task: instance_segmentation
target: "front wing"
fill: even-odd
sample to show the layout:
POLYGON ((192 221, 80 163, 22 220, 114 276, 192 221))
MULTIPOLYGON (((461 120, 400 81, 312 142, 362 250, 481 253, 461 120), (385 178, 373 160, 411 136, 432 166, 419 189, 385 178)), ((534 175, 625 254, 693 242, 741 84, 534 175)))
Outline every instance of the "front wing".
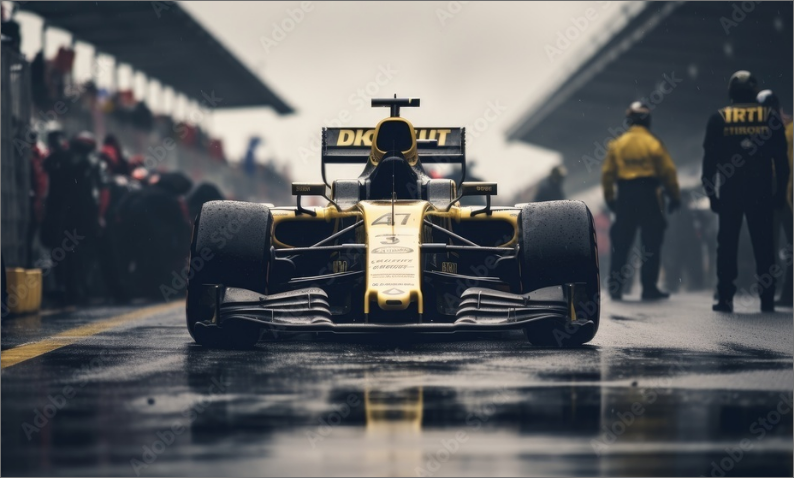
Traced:
POLYGON ((463 293, 456 316, 449 321, 424 321, 422 317, 407 314, 398 322, 368 322, 364 316, 358 321, 340 323, 333 320, 325 291, 319 288, 308 288, 271 295, 264 295, 249 290, 212 285, 205 286, 204 297, 214 303, 215 313, 211 323, 197 323, 196 328, 206 328, 208 333, 215 329, 248 329, 255 327, 281 332, 386 333, 443 333, 466 332, 494 332, 512 329, 525 329, 530 336, 535 329, 539 333, 553 329, 561 329, 577 333, 594 325, 591 321, 576 320, 573 302, 576 288, 583 284, 565 284, 560 286, 544 288, 525 294, 515 294, 483 288, 470 288, 463 293))

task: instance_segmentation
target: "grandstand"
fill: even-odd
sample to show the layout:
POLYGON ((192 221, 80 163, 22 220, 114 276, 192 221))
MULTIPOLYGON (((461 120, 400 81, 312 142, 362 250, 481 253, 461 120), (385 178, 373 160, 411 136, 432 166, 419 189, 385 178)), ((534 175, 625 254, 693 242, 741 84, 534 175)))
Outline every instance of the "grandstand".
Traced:
POLYGON ((16 9, 39 16, 42 21, 42 53, 35 59, 25 58, 19 51, 19 26, 13 18, 4 18, 2 85, 3 92, 2 145, 2 249, 6 266, 23 266, 31 246, 27 237, 30 223, 30 132, 37 132, 41 141, 49 128, 59 127, 69 136, 83 130, 92 131, 100 142, 107 132, 118 136, 129 156, 140 155, 150 160, 145 164, 153 169, 183 171, 196 182, 209 181, 217 184, 228 197, 248 200, 283 201, 289 197, 289 178, 269 164, 248 171, 227 162, 221 140, 209 137, 194 116, 192 122, 180 122, 166 114, 154 114, 150 97, 135 98, 132 91, 102 90, 92 81, 80 84, 73 80, 74 43, 91 44, 95 63, 99 55, 113 56, 114 79, 122 64, 143 75, 147 84, 154 81, 190 102, 204 115, 216 109, 248 107, 269 107, 281 114, 292 113, 292 108, 175 2, 15 2, 16 9), (71 34, 71 44, 60 45, 56 58, 45 58, 45 32, 50 28, 59 28, 71 34), (5 32, 12 32, 17 38, 6 37, 5 32))
POLYGON ((508 139, 526 142, 560 152, 570 175, 566 183, 566 193, 591 198, 599 198, 598 185, 605 144, 622 130, 625 109, 634 100, 646 98, 654 108, 653 131, 664 141, 678 167, 683 185, 690 187, 697 183, 706 121, 711 112, 727 103, 727 80, 735 70, 748 69, 758 76, 762 87, 773 89, 780 97, 785 110, 792 112, 792 2, 647 2, 637 11, 626 15, 624 27, 614 33, 558 83, 552 85, 508 132, 508 139))

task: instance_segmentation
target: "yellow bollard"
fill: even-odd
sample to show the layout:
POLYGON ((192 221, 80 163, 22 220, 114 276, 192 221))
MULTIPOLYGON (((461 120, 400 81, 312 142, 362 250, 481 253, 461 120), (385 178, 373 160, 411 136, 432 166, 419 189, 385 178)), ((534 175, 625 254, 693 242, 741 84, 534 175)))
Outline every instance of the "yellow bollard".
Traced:
POLYGON ((16 314, 28 313, 37 311, 41 308, 42 292, 42 273, 40 269, 6 268, 8 300, 8 307, 10 312, 16 314))
POLYGON ((29 294, 29 306, 27 310, 29 312, 35 312, 41 310, 42 294, 42 273, 41 269, 28 269, 26 272, 26 282, 28 286, 29 294))

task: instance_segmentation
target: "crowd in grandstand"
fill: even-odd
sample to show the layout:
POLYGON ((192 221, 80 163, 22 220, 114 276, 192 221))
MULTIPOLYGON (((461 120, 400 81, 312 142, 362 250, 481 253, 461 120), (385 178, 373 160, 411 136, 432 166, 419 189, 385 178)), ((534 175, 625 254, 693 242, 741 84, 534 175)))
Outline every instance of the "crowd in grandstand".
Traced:
MULTIPOLYGON (((264 164, 254 161, 255 150, 250 148, 240 163, 228 162, 221 139, 211 137, 201 125, 154 112, 143 98, 136 98, 133 90, 99 88, 94 81, 76 82, 73 76, 75 51, 64 45, 49 59, 42 50, 30 60, 28 77, 32 115, 30 127, 20 127, 24 133, 17 148, 30 162, 30 214, 27 231, 27 256, 19 266, 43 270, 45 302, 66 304, 99 301, 126 302, 139 299, 163 300, 160 284, 172 284, 172 273, 183 271, 187 259, 193 218, 204 202, 224 197, 271 202, 283 201, 288 195, 289 173, 271 160, 264 164)), ((20 54, 19 28, 10 21, 3 21, 3 50, 20 54)))

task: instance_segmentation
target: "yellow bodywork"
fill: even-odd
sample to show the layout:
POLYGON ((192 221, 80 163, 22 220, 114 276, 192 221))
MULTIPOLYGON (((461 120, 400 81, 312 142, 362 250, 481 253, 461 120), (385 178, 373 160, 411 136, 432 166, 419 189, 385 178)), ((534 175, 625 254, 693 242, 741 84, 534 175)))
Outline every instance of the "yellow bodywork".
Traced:
MULTIPOLYGON (((489 246, 509 247, 516 245, 518 238, 517 218, 520 211, 516 208, 493 209, 490 214, 471 214, 480 208, 461 207, 457 204, 442 209, 426 200, 363 200, 346 210, 340 210, 334 205, 314 209, 315 215, 301 214, 294 208, 271 208, 274 222, 272 241, 276 248, 294 247, 279 240, 278 228, 280 224, 293 221, 317 221, 334 222, 333 232, 340 231, 340 219, 351 218, 364 221, 363 231, 357 235, 358 243, 366 243, 364 313, 369 315, 372 303, 376 303, 381 310, 406 310, 412 303, 416 303, 418 314, 424 314, 424 299, 422 291, 422 274, 423 270, 421 244, 426 241, 424 220, 428 217, 437 224, 450 228, 453 222, 470 221, 501 221, 509 223, 513 228, 514 234, 502 244, 485 244, 489 246)), ((417 131, 409 121, 401 117, 389 117, 379 122, 374 130, 343 130, 339 137, 337 146, 346 146, 362 144, 370 146, 369 163, 374 166, 388 153, 377 148, 377 139, 383 125, 396 122, 404 123, 411 136, 411 146, 401 152, 409 166, 415 166, 419 160, 417 153, 417 131)), ((443 145, 450 130, 424 130, 419 133, 420 139, 436 139, 443 145)), ((442 272, 457 272, 456 254, 451 254, 452 260, 442 263, 442 272)), ((344 266, 337 271, 335 265, 334 272, 343 272, 344 266)), ((452 195, 457 194, 453 187, 452 195)))
POLYGON ((391 117, 380 121, 376 127, 371 144, 371 152, 368 160, 373 164, 377 164, 385 156, 386 152, 381 150, 377 146, 377 139, 381 128, 384 124, 398 122, 405 123, 408 127, 411 137, 411 147, 403 152, 402 153, 409 165, 413 166, 418 162, 416 135, 416 132, 412 124, 406 119, 399 117, 391 117))
POLYGON ((361 201, 358 207, 362 210, 365 224, 367 251, 366 286, 364 312, 369 313, 370 302, 376 302, 382 310, 404 310, 413 302, 417 303, 418 313, 423 314, 423 298, 421 290, 421 249, 424 213, 429 205, 427 201, 395 201, 394 203, 381 201, 361 201))
MULTIPOLYGON (((352 218, 364 221, 362 233, 358 237, 358 241, 367 245, 366 254, 366 284, 364 296, 364 312, 369 314, 372 303, 376 303, 381 310, 406 310, 412 302, 416 302, 418 314, 424 313, 424 299, 422 293, 422 267, 421 244, 428 241, 424 234, 424 219, 431 219, 437 224, 450 224, 465 221, 482 222, 486 228, 488 221, 499 221, 508 223, 513 227, 514 235, 502 244, 485 244, 489 246, 510 247, 517 245, 518 229, 517 224, 519 208, 495 208, 490 215, 482 214, 471 215, 480 208, 452 206, 448 211, 437 208, 427 201, 419 200, 399 200, 393 201, 379 200, 375 201, 361 201, 355 206, 339 212, 334 205, 314 209, 316 216, 297 214, 294 208, 271 208, 274 224, 273 245, 277 248, 289 248, 294 246, 280 241, 277 229, 280 224, 293 221, 322 221, 335 223, 334 231, 339 230, 339 219, 352 218)), ((438 238, 432 242, 446 242, 445 238, 438 238)))

